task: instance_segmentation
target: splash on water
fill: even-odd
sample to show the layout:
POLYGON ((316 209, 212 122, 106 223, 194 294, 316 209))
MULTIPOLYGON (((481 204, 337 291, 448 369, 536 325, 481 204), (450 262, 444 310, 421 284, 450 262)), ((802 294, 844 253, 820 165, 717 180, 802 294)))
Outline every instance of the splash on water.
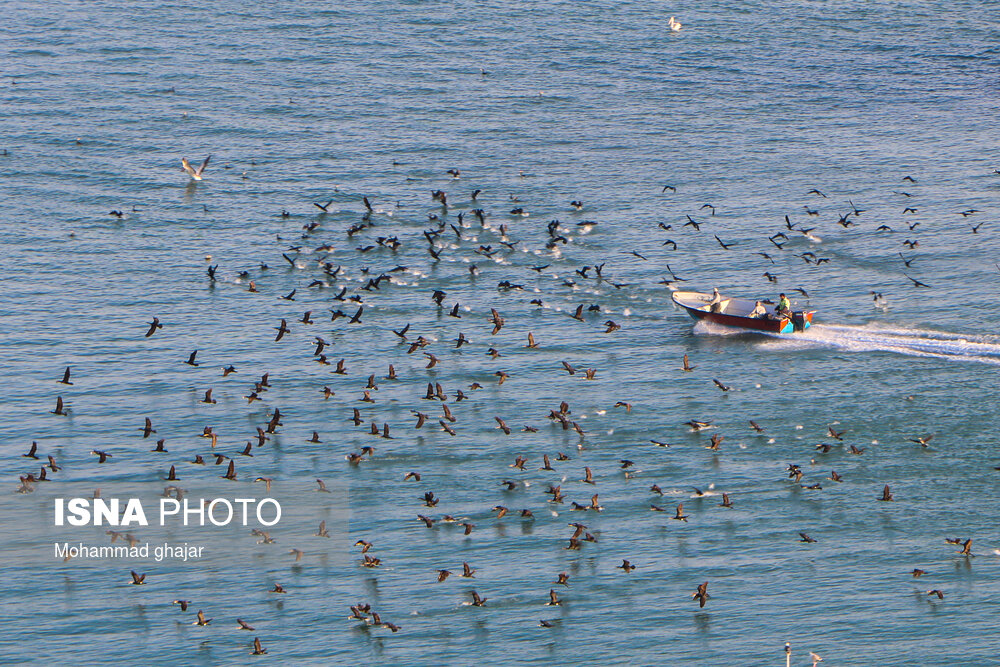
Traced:
POLYGON ((914 356, 1000 365, 1000 337, 987 335, 969 335, 924 329, 887 326, 872 324, 858 326, 817 324, 802 332, 783 334, 765 334, 771 339, 765 345, 780 345, 825 346, 855 352, 869 352, 882 351, 914 356), (780 343, 772 339, 780 339, 780 343))
POLYGON ((761 339, 761 346, 775 346, 788 350, 801 348, 828 347, 854 352, 889 352, 911 356, 1000 365, 1000 336, 963 334, 928 329, 893 326, 874 323, 863 325, 843 325, 817 324, 802 332, 784 334, 752 331, 701 321, 694 325, 692 332, 698 335, 725 336, 743 336, 761 339))

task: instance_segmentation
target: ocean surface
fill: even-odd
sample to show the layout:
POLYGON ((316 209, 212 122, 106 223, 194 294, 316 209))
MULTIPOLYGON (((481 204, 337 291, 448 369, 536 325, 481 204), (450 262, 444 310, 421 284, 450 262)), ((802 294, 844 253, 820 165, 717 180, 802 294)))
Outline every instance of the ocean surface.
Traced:
POLYGON ((1000 100, 1000 7, 986 2, 534 2, 50 3, 13 1, 0 24, 1 385, 0 494, 3 664, 540 664, 783 665, 788 641, 792 664, 857 665, 1000 665, 1000 536, 997 532, 1000 239, 997 110, 1000 100), (56 497, 140 498, 152 509, 169 483, 194 498, 276 498, 285 512, 266 540, 243 525, 129 528, 141 542, 197 545, 204 556, 187 560, 58 558, 53 543, 110 545, 107 526, 53 526, 56 497), (671 303, 672 288, 776 299, 780 290, 817 313, 809 332, 768 336, 695 324, 671 303), (37 474, 50 454, 60 468, 19 494, 19 475, 37 474), (350 617, 350 605, 366 604, 399 631, 350 617), (196 166, 212 155, 200 183, 180 170, 182 156, 196 166), (256 435, 277 408, 282 422, 260 447, 256 435), (378 567, 364 567, 358 540, 370 541, 378 567), (595 538, 569 550, 575 522, 595 538), (424 399, 427 383, 439 383, 448 400, 424 399), (710 598, 702 609, 691 595, 707 580, 710 598), (567 428, 548 418, 565 401, 567 428), (969 557, 945 539, 973 540, 969 557), (264 372, 271 384, 246 401, 264 372), (331 365, 316 362, 317 336, 331 365), (345 457, 374 447, 356 466, 345 457), (254 636, 269 653, 251 657, 254 636), (221 479, 232 459, 238 479, 221 479), (492 308, 505 322, 493 335, 492 308), (163 328, 144 337, 154 316, 163 328), (69 414, 52 414, 59 396, 69 414))

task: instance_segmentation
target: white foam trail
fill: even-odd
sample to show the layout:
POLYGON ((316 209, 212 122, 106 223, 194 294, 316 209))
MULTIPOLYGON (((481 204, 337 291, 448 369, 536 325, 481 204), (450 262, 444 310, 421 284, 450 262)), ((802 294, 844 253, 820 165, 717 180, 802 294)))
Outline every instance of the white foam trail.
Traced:
POLYGON ((926 357, 1000 365, 1000 343, 1000 337, 967 335, 938 331, 885 326, 814 325, 805 331, 788 334, 766 334, 784 341, 808 345, 821 345, 852 351, 885 351, 911 356, 926 357))
POLYGON ((930 329, 910 328, 889 326, 872 323, 859 326, 823 324, 816 327, 837 331, 841 330, 848 331, 855 331, 860 330, 868 332, 904 336, 919 336, 923 337, 967 341, 978 343, 995 343, 1000 345, 1000 336, 985 334, 981 335, 959 334, 930 329))

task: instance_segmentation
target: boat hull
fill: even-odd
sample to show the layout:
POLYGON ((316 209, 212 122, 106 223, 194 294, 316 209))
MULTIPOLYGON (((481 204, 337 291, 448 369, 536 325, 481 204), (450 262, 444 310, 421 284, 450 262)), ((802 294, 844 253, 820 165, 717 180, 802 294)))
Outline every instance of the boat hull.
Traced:
POLYGON ((775 318, 768 317, 756 318, 735 314, 708 310, 703 306, 695 307, 687 304, 675 297, 674 302, 686 311, 689 316, 696 320, 701 320, 731 327, 773 333, 792 333, 797 330, 803 330, 809 328, 812 322, 814 311, 799 311, 794 313, 792 318, 787 317, 775 318))
POLYGON ((726 326, 776 333, 790 333, 794 331, 794 326, 791 320, 787 318, 783 318, 775 320, 760 318, 752 318, 701 311, 681 306, 694 320, 702 320, 726 326))

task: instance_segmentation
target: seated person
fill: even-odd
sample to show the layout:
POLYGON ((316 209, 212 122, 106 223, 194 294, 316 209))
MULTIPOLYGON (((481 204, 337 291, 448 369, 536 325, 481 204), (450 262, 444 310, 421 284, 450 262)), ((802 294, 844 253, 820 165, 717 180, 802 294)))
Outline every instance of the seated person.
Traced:
POLYGON ((749 317, 754 318, 764 318, 768 312, 760 300, 757 300, 754 308, 749 315, 749 317))

